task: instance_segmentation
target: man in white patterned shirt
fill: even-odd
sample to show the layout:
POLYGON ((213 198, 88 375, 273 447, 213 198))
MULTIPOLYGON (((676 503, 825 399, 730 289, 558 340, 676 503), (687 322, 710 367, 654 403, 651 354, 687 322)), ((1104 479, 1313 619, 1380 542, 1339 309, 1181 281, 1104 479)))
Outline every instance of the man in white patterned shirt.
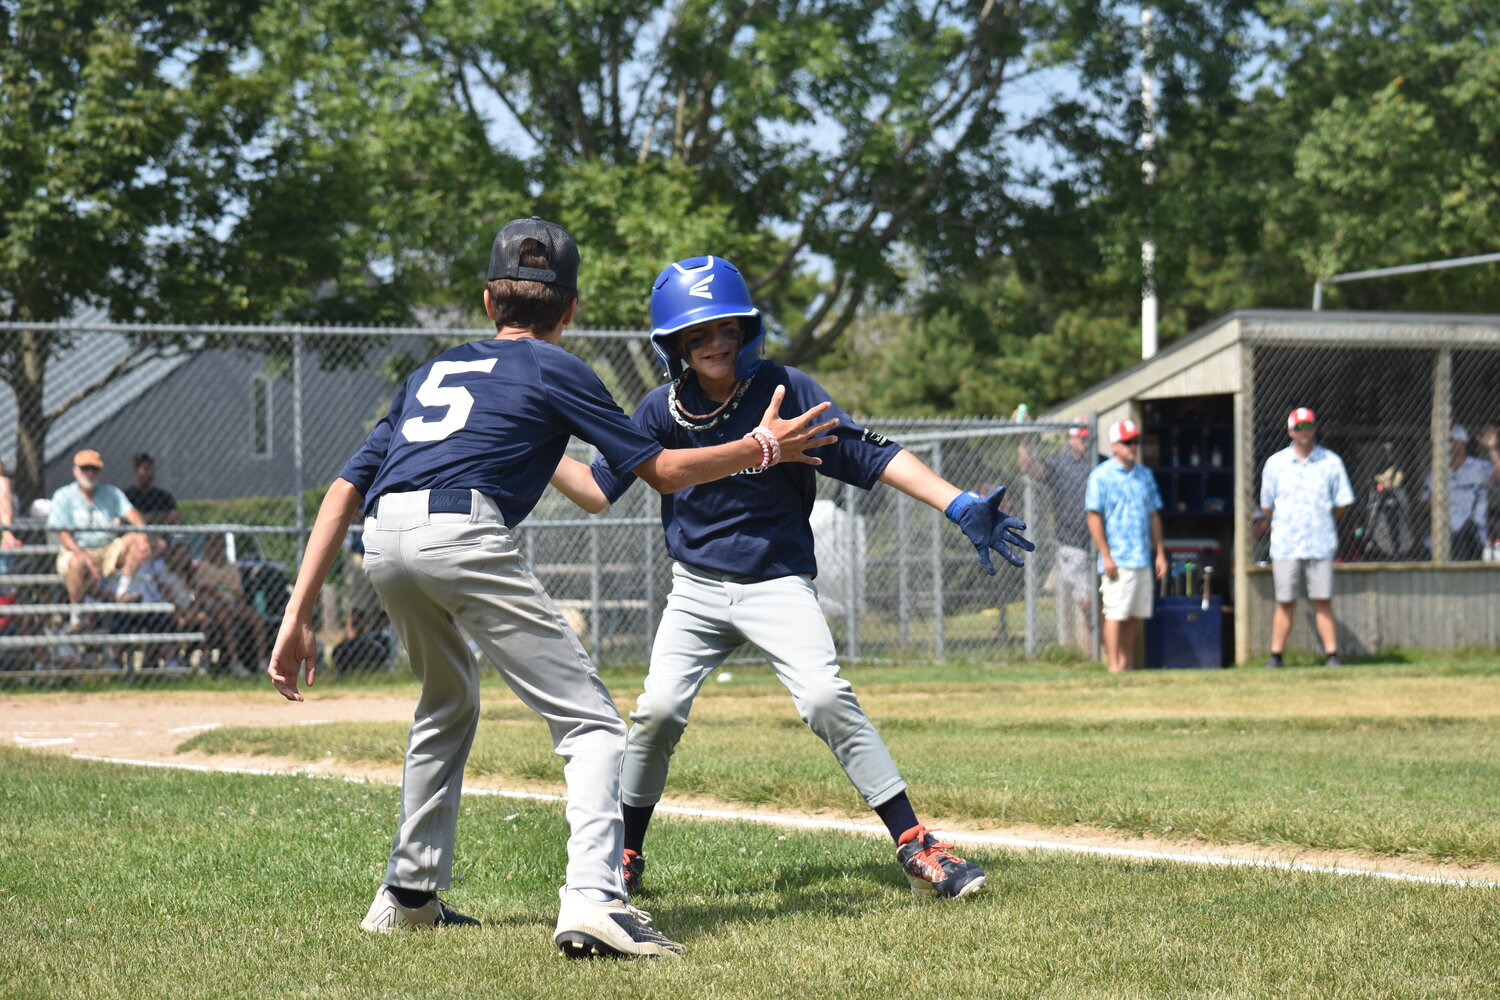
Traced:
POLYGON ((1314 605, 1317 630, 1328 665, 1341 665, 1337 644, 1337 631, 1331 601, 1333 590, 1333 561, 1337 546, 1336 524, 1355 499, 1342 459, 1336 454, 1316 444, 1316 414, 1308 407, 1297 407, 1286 417, 1291 445, 1267 458, 1262 473, 1261 508, 1272 523, 1271 550, 1276 607, 1273 619, 1271 654, 1266 667, 1282 667, 1285 642, 1292 628, 1294 607, 1301 584, 1314 605))

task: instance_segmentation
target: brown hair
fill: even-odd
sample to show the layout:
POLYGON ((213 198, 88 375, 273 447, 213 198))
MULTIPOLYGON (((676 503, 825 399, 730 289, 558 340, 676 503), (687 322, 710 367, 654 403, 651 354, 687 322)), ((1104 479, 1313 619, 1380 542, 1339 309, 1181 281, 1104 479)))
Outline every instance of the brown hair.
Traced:
MULTIPOLYGON (((560 324, 570 302, 577 298, 576 292, 561 290, 540 282, 505 278, 499 278, 486 282, 497 330, 507 327, 526 329, 538 334, 550 331, 560 324)), ((547 268, 551 265, 546 247, 536 239, 525 239, 521 245, 520 264, 526 267, 547 268)))

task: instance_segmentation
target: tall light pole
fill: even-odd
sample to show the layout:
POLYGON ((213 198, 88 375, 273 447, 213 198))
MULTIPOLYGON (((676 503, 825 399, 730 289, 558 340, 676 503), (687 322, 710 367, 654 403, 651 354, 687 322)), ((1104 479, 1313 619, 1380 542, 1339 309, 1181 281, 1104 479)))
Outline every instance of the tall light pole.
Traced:
POLYGON ((1152 33, 1152 9, 1143 6, 1141 14, 1142 54, 1141 89, 1143 120, 1142 145, 1142 170, 1145 236, 1142 242, 1141 257, 1143 273, 1141 315, 1142 358, 1151 358, 1157 351, 1157 299, 1154 272, 1155 250, 1152 215, 1156 169, 1154 162, 1154 124, 1155 100, 1152 67, 1154 56, 1152 33))

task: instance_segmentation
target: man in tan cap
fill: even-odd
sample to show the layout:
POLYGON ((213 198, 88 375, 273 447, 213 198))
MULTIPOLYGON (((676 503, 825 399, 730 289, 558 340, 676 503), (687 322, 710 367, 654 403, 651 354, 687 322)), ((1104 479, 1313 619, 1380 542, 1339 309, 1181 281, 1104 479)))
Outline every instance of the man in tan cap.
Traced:
MULTIPOLYGON (((119 570, 120 574, 112 600, 123 603, 140 598, 131 592, 134 573, 150 556, 146 535, 134 532, 121 534, 111 529, 123 523, 144 526, 144 519, 119 488, 100 481, 104 461, 97 451, 85 448, 74 455, 73 482, 53 493, 47 523, 49 529, 57 531, 63 549, 56 561, 57 572, 64 576, 70 602, 77 605, 107 577, 119 570)), ((76 610, 71 617, 71 625, 77 626, 82 622, 76 610)))

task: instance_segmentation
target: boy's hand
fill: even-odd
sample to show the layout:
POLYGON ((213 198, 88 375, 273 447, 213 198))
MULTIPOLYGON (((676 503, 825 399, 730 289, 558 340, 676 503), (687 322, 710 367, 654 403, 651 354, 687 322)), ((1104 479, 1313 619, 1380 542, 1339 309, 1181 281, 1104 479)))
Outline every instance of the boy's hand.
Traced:
POLYGON ((274 646, 267 672, 276 688, 287 700, 299 702, 305 700, 298 689, 298 677, 305 665, 306 683, 310 687, 314 684, 318 657, 315 636, 309 623, 297 620, 289 614, 283 621, 274 646))
POLYGON ((1001 485, 986 498, 971 491, 960 494, 951 501, 944 512, 948 519, 957 524, 975 547, 981 564, 989 575, 994 575, 996 571, 988 552, 993 549, 1014 566, 1024 566, 1024 560, 1013 551, 1012 546, 1033 552, 1036 546, 1018 533, 1027 529, 1024 521, 1005 514, 999 509, 1007 488, 1001 485))
POLYGON ((826 401, 816 405, 796 418, 788 420, 779 417, 779 409, 785 394, 785 386, 777 386, 761 420, 761 426, 771 431, 776 437, 780 447, 780 462, 799 462, 815 465, 821 464, 821 458, 805 455, 807 451, 836 443, 837 438, 826 434, 841 422, 836 418, 809 426, 813 420, 829 408, 832 404, 826 401))

